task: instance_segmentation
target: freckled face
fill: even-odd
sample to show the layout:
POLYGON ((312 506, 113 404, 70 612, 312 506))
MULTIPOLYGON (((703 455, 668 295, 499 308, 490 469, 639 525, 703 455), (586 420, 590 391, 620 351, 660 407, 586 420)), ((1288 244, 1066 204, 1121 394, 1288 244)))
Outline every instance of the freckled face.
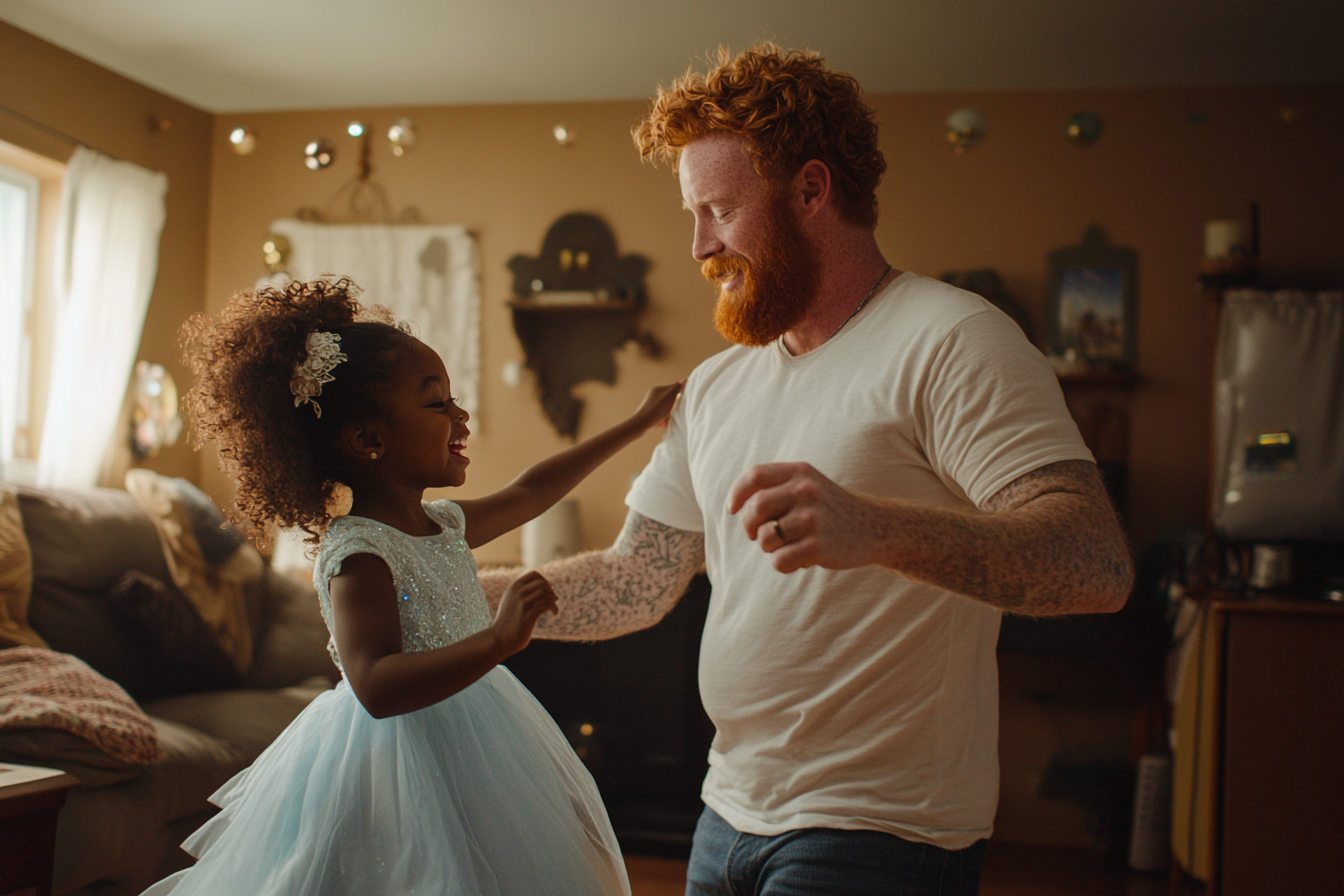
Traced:
POLYGON ((466 468, 470 462, 465 453, 465 445, 470 432, 466 425, 469 414, 457 406, 450 393, 450 382, 445 368, 437 353, 417 340, 408 351, 408 357, 395 380, 382 417, 384 455, 379 462, 388 464, 402 477, 421 488, 460 486, 466 482, 466 468))
POLYGON ((732 341, 751 346, 765 345, 792 329, 804 318, 814 299, 818 277, 817 252, 804 236, 796 214, 789 204, 789 183, 773 184, 757 174, 740 138, 725 134, 712 134, 692 142, 682 150, 678 166, 684 206, 696 216, 692 255, 702 263, 702 273, 719 287, 714 321, 721 334, 732 341))

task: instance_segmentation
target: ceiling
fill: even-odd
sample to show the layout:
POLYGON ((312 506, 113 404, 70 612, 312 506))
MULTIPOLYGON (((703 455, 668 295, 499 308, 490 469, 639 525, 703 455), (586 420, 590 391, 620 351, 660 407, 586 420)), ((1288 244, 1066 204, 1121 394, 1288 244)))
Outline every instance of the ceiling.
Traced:
POLYGON ((722 43, 738 50, 763 39, 822 52, 832 68, 850 71, 871 92, 1167 86, 1344 83, 1344 1, 1325 0, 798 0, 264 0, 0 0, 0 19, 164 93, 214 113, 324 107, 576 101, 645 98, 722 43))

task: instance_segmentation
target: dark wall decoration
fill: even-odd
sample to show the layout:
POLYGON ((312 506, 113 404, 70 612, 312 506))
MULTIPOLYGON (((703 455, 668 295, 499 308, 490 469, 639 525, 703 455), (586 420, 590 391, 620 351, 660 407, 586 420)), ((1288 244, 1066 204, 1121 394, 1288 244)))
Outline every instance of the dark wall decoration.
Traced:
POLYGON ((548 229, 538 256, 516 255, 507 262, 513 277, 514 300, 510 301, 515 332, 525 352, 528 367, 535 372, 542 409, 559 434, 573 438, 577 436, 583 402, 572 394, 572 387, 587 379, 614 385, 616 377, 614 351, 626 342, 635 339, 646 354, 655 357, 661 349, 651 333, 639 329, 639 320, 648 300, 643 279, 651 263, 645 258, 635 254, 619 255, 613 233, 603 219, 588 213, 571 213, 560 218, 548 229))

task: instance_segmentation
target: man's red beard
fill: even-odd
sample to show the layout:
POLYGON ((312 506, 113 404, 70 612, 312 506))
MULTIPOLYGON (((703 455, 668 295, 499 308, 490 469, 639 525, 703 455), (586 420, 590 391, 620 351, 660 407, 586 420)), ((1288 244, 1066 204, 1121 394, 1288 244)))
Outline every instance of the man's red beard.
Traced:
POLYGON ((753 263, 740 256, 713 256, 702 264, 702 274, 719 286, 714 315, 716 329, 726 338, 741 345, 756 347, 766 345, 791 330, 803 320, 815 297, 818 280, 819 263, 816 250, 807 240, 788 201, 788 191, 771 188, 763 234, 753 263), (742 272, 742 283, 730 292, 722 283, 736 272, 742 272))

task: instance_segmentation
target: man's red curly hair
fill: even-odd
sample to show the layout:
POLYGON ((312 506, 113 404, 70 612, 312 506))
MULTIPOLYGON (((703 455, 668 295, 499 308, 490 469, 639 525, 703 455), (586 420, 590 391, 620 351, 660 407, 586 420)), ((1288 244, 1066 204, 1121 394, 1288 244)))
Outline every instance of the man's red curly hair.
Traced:
POLYGON ((697 139, 720 131, 741 137, 758 174, 773 182, 793 177, 807 160, 819 159, 830 168, 837 205, 844 221, 871 229, 878 223, 876 189, 887 166, 879 147, 874 111, 863 102, 858 82, 848 74, 827 70, 819 53, 794 50, 785 52, 767 41, 734 57, 722 46, 718 52, 718 64, 705 75, 689 70, 668 89, 660 88, 649 113, 632 133, 644 160, 666 161, 675 169, 682 148, 697 139))

